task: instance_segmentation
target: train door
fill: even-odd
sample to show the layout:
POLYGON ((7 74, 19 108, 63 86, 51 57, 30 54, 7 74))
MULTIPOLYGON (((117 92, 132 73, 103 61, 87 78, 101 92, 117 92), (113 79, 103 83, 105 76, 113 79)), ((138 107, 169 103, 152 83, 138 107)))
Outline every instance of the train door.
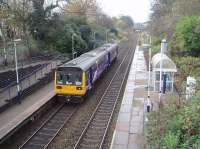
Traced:
POLYGON ((91 67, 89 70, 89 76, 90 88, 92 88, 93 82, 93 71, 91 67))
POLYGON ((109 51, 108 56, 108 63, 110 67, 111 64, 111 55, 109 51))

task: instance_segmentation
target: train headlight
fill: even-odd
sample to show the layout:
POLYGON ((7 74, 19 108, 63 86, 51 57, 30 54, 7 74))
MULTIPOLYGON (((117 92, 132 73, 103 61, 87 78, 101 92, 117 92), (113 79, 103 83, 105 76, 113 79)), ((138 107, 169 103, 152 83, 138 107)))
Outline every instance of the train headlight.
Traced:
POLYGON ((59 89, 62 89, 62 86, 58 86, 55 88, 59 89))
POLYGON ((82 87, 76 87, 77 90, 82 90, 82 87))

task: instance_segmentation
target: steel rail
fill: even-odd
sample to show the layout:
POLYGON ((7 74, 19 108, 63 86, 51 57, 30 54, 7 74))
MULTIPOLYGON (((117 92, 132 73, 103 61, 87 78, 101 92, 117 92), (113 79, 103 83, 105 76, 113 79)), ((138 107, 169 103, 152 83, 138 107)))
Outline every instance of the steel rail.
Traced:
MULTIPOLYGON (((131 51, 132 50, 128 51, 126 56, 124 57, 112 79, 109 84, 100 100, 99 104, 98 104, 93 113, 91 117, 86 126, 82 132, 79 138, 74 147, 74 149, 80 148, 81 140, 85 139, 84 138, 84 134, 85 136, 87 132, 95 117, 98 113, 97 112, 101 107, 102 103, 104 102, 106 95, 111 97, 116 93, 117 93, 117 96, 113 97, 115 99, 109 100, 108 99, 108 102, 105 107, 101 108, 105 110, 103 111, 106 112, 106 110, 104 109, 110 110, 112 107, 112 111, 110 111, 110 114, 111 113, 109 117, 108 122, 105 122, 106 123, 106 127, 104 129, 103 137, 100 143, 99 148, 101 148, 105 138, 106 134, 107 131, 114 111, 117 103, 117 99, 118 99, 123 85, 125 80, 126 74, 127 76, 127 72, 129 68, 129 66, 131 61, 129 60, 128 64, 129 64, 124 74, 120 71, 122 68, 122 64, 123 66, 124 62, 131 52, 131 51), (111 105, 112 104, 114 104, 109 107, 109 102, 110 100, 111 105), (122 81, 117 79, 120 79, 122 76, 122 81), (112 103, 113 101, 111 100, 115 100, 114 103, 112 103), (116 78, 117 80, 114 82, 114 81, 116 78), (117 83, 120 83, 119 86, 117 83), (110 91, 110 96, 109 93, 109 89, 110 91), (121 73, 123 74, 121 75, 120 75, 121 73), (113 85, 114 83, 116 84, 114 85, 113 85), (118 89, 118 91, 115 90, 118 89), (114 94, 112 94, 113 92, 114 94), (120 76, 117 76, 118 75, 120 76)), ((109 116, 109 111, 108 110, 108 114, 109 116)), ((87 148, 88 146, 84 147, 87 148)), ((105 121, 105 119, 103 120, 105 121)))
POLYGON ((74 114, 77 110, 77 108, 73 106, 71 111, 70 106, 70 108, 64 109, 65 108, 65 104, 63 103, 49 116, 35 132, 18 148, 21 149, 25 149, 23 148, 30 149, 34 148, 41 149, 46 149, 53 140, 57 135, 62 128, 63 128, 67 121, 71 120, 70 119, 74 114), (46 134, 41 132, 44 131, 45 127, 47 127, 46 129, 48 130, 48 127, 52 127, 53 128, 49 128, 49 130, 46 134), (54 119, 57 119, 57 121, 53 120, 55 121, 53 123, 50 121, 54 119), (62 120, 60 115, 62 115, 63 113, 63 120, 62 120), (58 124, 56 125, 50 125, 48 126, 48 124, 58 124), (52 134, 48 132, 53 132, 52 134), (43 137, 45 138, 40 138, 43 137), (58 126, 59 124, 59 128, 58 126), (35 137, 35 141, 34 139, 35 137), (62 111, 63 110, 65 111, 62 111))

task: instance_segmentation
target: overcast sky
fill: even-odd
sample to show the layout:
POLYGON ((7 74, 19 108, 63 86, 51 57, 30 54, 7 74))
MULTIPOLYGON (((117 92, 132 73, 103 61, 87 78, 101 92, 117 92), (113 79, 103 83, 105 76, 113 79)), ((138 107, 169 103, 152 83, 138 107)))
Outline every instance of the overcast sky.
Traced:
POLYGON ((128 15, 129 15, 133 18, 134 22, 141 22, 139 23, 145 22, 149 19, 148 18, 150 11, 150 0, 98 0, 98 1, 102 8, 104 12, 111 16, 128 15))

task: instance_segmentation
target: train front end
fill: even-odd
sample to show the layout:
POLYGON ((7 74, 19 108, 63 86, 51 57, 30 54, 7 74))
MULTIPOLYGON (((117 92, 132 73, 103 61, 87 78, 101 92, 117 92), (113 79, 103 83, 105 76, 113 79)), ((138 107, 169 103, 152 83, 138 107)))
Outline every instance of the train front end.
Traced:
POLYGON ((58 97, 63 99, 63 100, 68 102, 71 101, 81 100, 86 93, 86 81, 85 72, 83 71, 79 68, 60 67, 56 70, 55 75, 55 82, 54 89, 57 96, 58 97))

